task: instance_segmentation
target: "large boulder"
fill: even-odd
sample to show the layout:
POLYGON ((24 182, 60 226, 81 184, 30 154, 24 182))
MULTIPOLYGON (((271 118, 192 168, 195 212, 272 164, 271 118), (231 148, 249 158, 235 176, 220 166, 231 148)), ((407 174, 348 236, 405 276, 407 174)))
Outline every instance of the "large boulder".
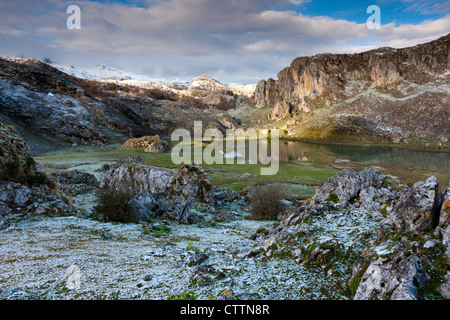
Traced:
POLYGON ((100 187, 105 188, 111 188, 115 190, 130 191, 134 193, 140 193, 147 192, 152 194, 165 193, 169 184, 175 176, 175 173, 167 169, 160 168, 141 164, 139 163, 123 163, 111 168, 106 174, 101 182, 100 187))
POLYGON ((382 299, 390 296, 390 300, 417 300, 417 293, 418 287, 422 287, 428 283, 430 279, 421 260, 416 256, 411 256, 407 258, 399 258, 392 259, 386 262, 375 261, 370 264, 363 276, 355 294, 354 300, 363 300, 382 299))
POLYGON ((26 186, 13 182, 8 182, 0 181, 0 201, 12 208, 18 207, 22 207, 29 201, 31 193, 31 189, 26 186))
POLYGON ((362 191, 364 191, 363 198, 367 198, 367 194, 374 195, 376 189, 382 188, 385 177, 381 172, 375 169, 366 169, 358 173, 349 171, 345 171, 336 175, 324 182, 320 183, 316 190, 316 194, 313 198, 313 205, 318 205, 330 199, 330 195, 335 195, 335 201, 345 205, 354 200, 359 199, 362 191))
POLYGON ((443 195, 442 204, 440 212, 439 222, 438 227, 444 230, 449 226, 450 226, 450 182, 448 186, 448 187, 444 194, 443 195))
POLYGON ((421 233, 431 231, 437 224, 439 217, 439 208, 440 198, 438 188, 438 182, 435 177, 431 177, 426 181, 416 182, 411 188, 407 188, 401 191, 399 200, 395 204, 393 210, 386 219, 381 222, 380 233, 381 237, 392 229, 399 229, 406 230, 413 233, 421 233))
POLYGON ((38 172, 42 173, 42 170, 38 164, 34 162, 31 151, 27 143, 13 126, 8 125, 1 120, 0 121, 0 180, 19 182, 25 181, 27 180, 38 172))
POLYGON ((154 136, 146 136, 139 138, 135 138, 127 140, 121 147, 122 150, 143 150, 150 153, 159 153, 170 152, 172 148, 170 144, 166 141, 160 139, 158 135, 154 136))
POLYGON ((142 193, 136 195, 131 199, 130 204, 133 208, 134 213, 138 221, 146 222, 154 218, 154 211, 157 206, 157 202, 155 198, 149 193, 142 193))
POLYGON ((165 209, 161 217, 164 220, 168 220, 177 221, 183 223, 188 223, 190 220, 192 212, 191 211, 193 202, 193 198, 189 197, 188 199, 184 199, 179 196, 173 196, 169 202, 165 204, 165 209))
POLYGON ((171 180, 168 190, 169 194, 174 195, 179 195, 185 198, 193 197, 196 198, 202 202, 214 205, 214 190, 213 186, 209 180, 208 175, 204 171, 202 167, 195 163, 193 164, 187 164, 183 165, 176 176, 171 180))

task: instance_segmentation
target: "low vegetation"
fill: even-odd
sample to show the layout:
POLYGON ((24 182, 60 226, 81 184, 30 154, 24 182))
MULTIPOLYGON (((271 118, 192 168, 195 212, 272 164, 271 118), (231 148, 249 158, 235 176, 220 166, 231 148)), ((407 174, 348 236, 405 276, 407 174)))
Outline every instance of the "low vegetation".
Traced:
POLYGON ((281 212, 285 209, 285 205, 282 201, 286 196, 282 189, 281 190, 279 185, 258 185, 253 187, 249 193, 250 204, 251 206, 251 218, 255 220, 274 220, 278 215, 281 212))
POLYGON ((13 158, 8 161, 3 161, 0 166, 0 180, 2 181, 17 182, 26 185, 30 187, 44 184, 52 186, 55 183, 50 179, 49 179, 45 173, 39 172, 35 170, 34 166, 35 164, 33 158, 29 158, 23 162, 18 159, 13 158))
POLYGON ((128 223, 135 222, 136 218, 132 205, 129 203, 132 197, 132 193, 128 191, 120 191, 113 189, 101 189, 97 192, 98 202, 94 209, 95 209, 99 219, 109 222, 113 222, 128 223))

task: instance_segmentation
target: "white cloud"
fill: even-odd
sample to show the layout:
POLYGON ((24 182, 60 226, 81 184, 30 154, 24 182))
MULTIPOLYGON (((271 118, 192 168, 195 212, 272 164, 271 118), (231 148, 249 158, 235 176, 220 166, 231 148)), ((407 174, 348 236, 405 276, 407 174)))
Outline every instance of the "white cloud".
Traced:
MULTIPOLYGON (((97 63, 101 60, 123 65, 138 70, 171 75, 178 72, 189 77, 202 73, 219 74, 223 77, 221 81, 237 82, 237 78, 252 81, 273 76, 295 57, 326 52, 349 53, 371 49, 375 46, 387 46, 402 47, 432 40, 449 32, 450 15, 440 19, 415 25, 396 25, 392 23, 383 25, 381 30, 368 30, 364 24, 324 17, 313 17, 300 14, 292 10, 308 1, 298 0, 283 0, 275 2, 267 0, 149 0, 145 8, 86 1, 77 2, 82 11, 82 30, 68 30, 64 27, 67 16, 63 2, 54 0, 30 1, 8 2, 0 13, 0 33, 17 36, 15 43, 31 38, 45 37, 53 40, 43 44, 58 56, 73 59, 78 55, 84 57, 92 56, 91 61, 97 63)), ((0 54, 6 49, 7 43, 0 43, 0 54)), ((29 55, 33 56, 33 48, 29 55)), ((422 1, 414 0, 417 4, 422 1)))

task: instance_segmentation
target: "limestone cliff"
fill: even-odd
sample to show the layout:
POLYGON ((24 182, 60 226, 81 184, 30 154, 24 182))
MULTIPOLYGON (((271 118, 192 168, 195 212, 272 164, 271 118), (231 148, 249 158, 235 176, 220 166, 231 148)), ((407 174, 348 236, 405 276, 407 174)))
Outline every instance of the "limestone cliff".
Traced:
POLYGON ((322 54, 311 57, 301 57, 294 59, 290 66, 279 72, 277 80, 270 79, 260 81, 252 98, 254 106, 260 108, 268 105, 273 107, 271 114, 272 120, 289 119, 298 119, 289 123, 287 135, 295 136, 306 135, 324 136, 324 132, 329 135, 331 130, 335 133, 353 133, 365 127, 354 123, 358 122, 369 123, 375 122, 383 130, 370 133, 382 136, 388 131, 390 137, 398 140, 413 138, 433 140, 445 143, 450 140, 450 71, 450 34, 431 42, 401 49, 383 48, 356 54, 322 54), (345 120, 341 126, 339 119, 345 120))

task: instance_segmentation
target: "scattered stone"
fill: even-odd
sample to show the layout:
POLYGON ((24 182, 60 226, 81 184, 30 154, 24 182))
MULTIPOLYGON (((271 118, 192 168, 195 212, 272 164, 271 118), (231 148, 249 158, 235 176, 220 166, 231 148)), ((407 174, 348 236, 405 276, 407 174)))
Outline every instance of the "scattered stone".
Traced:
POLYGON ((8 214, 12 211, 4 202, 0 202, 0 216, 6 215, 8 214))
POLYGON ((227 300, 233 300, 235 299, 234 292, 229 288, 226 289, 219 294, 220 297, 224 297, 227 300))
POLYGON ((208 259, 209 257, 206 253, 202 252, 196 252, 190 257, 188 262, 187 265, 191 267, 199 265, 208 259))
POLYGON ((435 247, 439 242, 436 240, 428 240, 423 246, 423 248, 428 249, 435 247))
POLYGON ((60 183, 65 184, 82 184, 94 187, 98 185, 98 181, 94 175, 88 173, 82 172, 77 171, 79 170, 73 170, 73 171, 62 173, 54 173, 53 175, 60 183))
POLYGON ((258 300, 260 299, 260 295, 257 293, 243 293, 235 296, 237 300, 247 301, 258 300))
POLYGON ((151 275, 146 275, 143 280, 147 282, 152 280, 153 278, 153 276, 151 275))

